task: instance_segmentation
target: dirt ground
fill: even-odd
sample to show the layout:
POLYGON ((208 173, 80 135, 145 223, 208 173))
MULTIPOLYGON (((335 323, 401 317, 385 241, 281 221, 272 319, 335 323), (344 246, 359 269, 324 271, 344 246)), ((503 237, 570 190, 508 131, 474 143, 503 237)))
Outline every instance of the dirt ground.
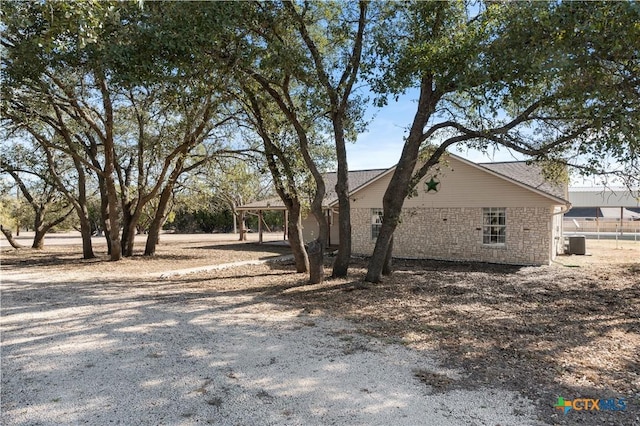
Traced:
MULTIPOLYGON (((488 385, 517 391, 537 403, 539 420, 552 424, 640 424, 640 242, 625 242, 587 240, 588 256, 562 256, 551 266, 531 267, 428 261, 395 261, 396 272, 381 284, 371 285, 363 282, 367 260, 355 258, 348 279, 328 279, 320 285, 306 285, 304 275, 295 273, 290 264, 275 264, 251 266, 172 277, 163 281, 162 286, 176 286, 186 294, 202 290, 251 295, 257 299, 304 309, 310 314, 348 319, 358 325, 359 332, 413 348, 437 353, 446 366, 463 370, 466 374, 455 380, 423 371, 415 371, 415 376, 441 392, 458 389, 479 389, 488 385), (604 411, 563 413, 553 407, 560 395, 566 400, 578 398, 626 398, 627 411, 622 412, 604 411)), ((42 251, 2 249, 2 272, 19 269, 71 281, 87 279, 107 280, 115 276, 125 276, 137 285, 149 281, 149 286, 160 285, 150 275, 158 272, 274 256, 290 252, 283 246, 248 244, 203 238, 194 242, 187 239, 164 240, 154 258, 137 256, 115 263, 107 262, 105 253, 94 260, 79 260, 79 246, 51 246, 42 251)))

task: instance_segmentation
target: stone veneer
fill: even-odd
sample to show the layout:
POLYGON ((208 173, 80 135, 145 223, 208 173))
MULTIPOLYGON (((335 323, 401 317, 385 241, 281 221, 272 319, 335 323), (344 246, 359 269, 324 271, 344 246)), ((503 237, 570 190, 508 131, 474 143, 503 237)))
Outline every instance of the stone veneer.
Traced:
MULTIPOLYGON (((482 208, 412 208, 404 209, 401 218, 401 222, 394 235, 394 257, 452 260, 463 260, 515 264, 539 265, 550 263, 551 213, 548 207, 510 208, 506 207, 506 244, 499 246, 482 245, 482 208)), ((376 242, 371 237, 371 209, 367 208, 352 209, 352 250, 354 254, 371 255, 376 242)))

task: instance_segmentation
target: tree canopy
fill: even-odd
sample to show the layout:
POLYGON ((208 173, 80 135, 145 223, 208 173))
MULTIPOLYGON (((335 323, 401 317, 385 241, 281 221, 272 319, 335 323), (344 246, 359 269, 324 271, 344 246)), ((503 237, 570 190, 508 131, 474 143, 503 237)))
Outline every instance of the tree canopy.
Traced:
POLYGON ((638 6, 634 3, 517 2, 478 4, 475 9, 464 3, 448 2, 397 3, 393 19, 379 29, 376 61, 370 80, 385 102, 386 96, 401 93, 412 87, 420 89, 417 108, 404 149, 384 198, 384 221, 369 267, 367 281, 379 281, 383 263, 405 199, 417 183, 451 146, 473 147, 485 151, 493 147, 506 147, 536 160, 573 166, 586 173, 612 173, 611 167, 602 159, 605 154, 624 168, 613 172, 630 181, 637 181, 638 150, 637 133, 640 93, 638 83, 639 45, 638 6), (399 40, 393 46, 386 40, 399 40))
MULTIPOLYGON (((639 129, 640 115, 640 8, 636 2, 495 2, 459 1, 357 2, 282 1, 216 2, 10 1, 2 5, 2 117, 5 127, 31 135, 46 155, 43 161, 55 176, 55 159, 64 155, 74 167, 64 172, 78 181, 79 193, 72 193, 60 180, 57 186, 75 208, 85 233, 89 232, 88 193, 100 193, 101 219, 108 235, 113 261, 130 254, 137 222, 148 205, 156 206, 151 228, 159 231, 166 218, 176 182, 218 156, 236 155, 248 151, 263 154, 264 168, 272 173, 277 192, 291 210, 301 210, 297 182, 303 173, 314 177, 311 210, 322 231, 327 224, 321 206, 326 190, 322 175, 327 158, 337 163, 341 245, 334 266, 334 276, 346 275, 350 250, 348 161, 345 147, 364 127, 363 112, 372 107, 364 93, 375 93, 377 107, 391 108, 392 99, 411 90, 418 94, 415 113, 410 125, 401 156, 384 199, 384 221, 369 268, 368 280, 378 281, 405 198, 447 150, 454 147, 490 150, 502 146, 554 167, 567 165, 584 174, 612 174, 636 186, 640 175, 639 129)), ((317 273, 322 274, 322 259, 315 263, 317 273)))

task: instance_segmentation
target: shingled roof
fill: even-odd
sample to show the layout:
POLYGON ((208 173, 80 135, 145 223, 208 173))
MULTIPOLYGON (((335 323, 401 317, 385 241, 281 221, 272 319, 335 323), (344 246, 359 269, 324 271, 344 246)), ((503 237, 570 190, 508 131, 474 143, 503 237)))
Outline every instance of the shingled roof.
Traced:
POLYGON ((568 196, 565 190, 565 185, 550 182, 543 177, 542 168, 539 164, 522 161, 514 161, 510 162, 478 163, 478 166, 485 168, 530 187, 554 196, 561 199, 566 200, 568 196))
MULTIPOLYGON (((473 163, 453 154, 449 154, 461 160, 485 169, 505 178, 519 183, 525 186, 545 193, 562 200, 566 200, 568 196, 565 189, 565 185, 552 183, 545 179, 540 165, 523 161, 483 163, 473 163)), ((393 168, 387 169, 376 169, 353 171, 349 171, 349 187, 351 192, 360 188, 369 182, 374 180, 386 172, 391 172, 393 168)), ((335 187, 337 180, 337 171, 323 174, 326 187, 326 192, 323 205, 330 206, 337 203, 337 195, 335 191, 335 187)), ((241 206, 239 210, 250 210, 267 209, 282 210, 286 208, 280 198, 276 197, 265 200, 258 201, 241 206)))
MULTIPOLYGON (((372 169, 368 170, 349 171, 349 188, 350 192, 357 188, 359 188, 383 173, 390 169, 372 169)), ((331 172, 323 175, 326 187, 326 193, 323 205, 330 205, 336 202, 338 198, 335 190, 335 186, 337 182, 337 172, 331 172)))

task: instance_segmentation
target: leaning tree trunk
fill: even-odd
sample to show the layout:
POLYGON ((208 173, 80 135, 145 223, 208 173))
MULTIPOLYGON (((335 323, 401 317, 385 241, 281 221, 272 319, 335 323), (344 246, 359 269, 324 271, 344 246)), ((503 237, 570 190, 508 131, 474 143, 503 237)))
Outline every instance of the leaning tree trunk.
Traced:
POLYGON ((369 261, 365 281, 375 283, 380 283, 388 251, 389 251, 393 234, 397 225, 392 225, 390 218, 385 217, 377 239, 373 253, 369 261))
POLYGON ((168 207, 173 191, 173 186, 168 185, 161 192, 160 197, 156 211, 148 232, 144 255, 147 256, 151 256, 155 255, 157 245, 159 242, 160 232, 166 220, 168 207))
POLYGON ((160 231, 163 225, 165 220, 165 216, 158 211, 154 217, 148 231, 147 238, 144 255, 147 256, 151 256, 155 255, 157 246, 159 242, 160 231))
POLYGON ((301 219, 301 211, 299 203, 296 203, 296 205, 292 205, 289 209, 288 225, 289 241, 293 256, 296 268, 296 272, 301 273, 305 273, 309 271, 309 258, 305 249, 302 232, 301 219))
POLYGON ((409 192, 411 176, 417 160, 417 152, 416 159, 406 164, 398 164, 383 198, 383 211, 384 211, 382 224, 372 256, 369 261, 367 273, 365 281, 376 283, 380 282, 387 257, 387 254, 391 247, 392 236, 400 221, 400 217, 404 201, 409 192))
POLYGON ((392 271, 392 264, 393 242, 393 236, 392 236, 388 247, 382 270, 382 274, 385 275, 391 275, 392 271))
POLYGON ((46 209, 41 207, 36 211, 34 225, 35 232, 34 239, 32 244, 32 248, 40 250, 44 248, 44 242, 46 234, 50 229, 58 225, 64 221, 74 210, 73 208, 69 210, 64 214, 58 217, 54 220, 50 222, 46 222, 43 218, 44 218, 46 209))
MULTIPOLYGON (((443 94, 433 89, 433 76, 427 75, 422 78, 417 110, 408 136, 405 142, 402 153, 383 198, 383 223, 377 239, 373 254, 369 262, 365 281, 376 283, 381 281, 382 272, 390 245, 393 234, 398 224, 404 202, 411 189, 413 175, 419 156, 420 148, 424 139, 424 129, 434 110, 436 104, 443 94)), ((425 164, 425 166, 433 165, 439 158, 446 146, 441 145, 425 164)))
MULTIPOLYGON (((403 150, 403 157, 398 164, 385 193, 383 199, 383 219, 381 227, 372 256, 369 261, 367 273, 365 281, 376 283, 380 282, 387 257, 387 253, 391 247, 391 241, 396 228, 399 222, 404 201, 409 192, 412 174, 418 158, 418 153, 416 148, 415 156, 406 156, 403 150)), ((411 138, 416 135, 409 134, 408 143, 411 138)))
POLYGON ((1 225, 0 226, 0 231, 2 232, 9 243, 14 249, 19 249, 24 247, 15 240, 10 230, 5 228, 1 225))
POLYGON ((46 227, 39 226, 39 227, 35 229, 35 233, 32 245, 33 250, 34 249, 41 250, 44 248, 44 244, 45 236, 50 227, 46 227))

